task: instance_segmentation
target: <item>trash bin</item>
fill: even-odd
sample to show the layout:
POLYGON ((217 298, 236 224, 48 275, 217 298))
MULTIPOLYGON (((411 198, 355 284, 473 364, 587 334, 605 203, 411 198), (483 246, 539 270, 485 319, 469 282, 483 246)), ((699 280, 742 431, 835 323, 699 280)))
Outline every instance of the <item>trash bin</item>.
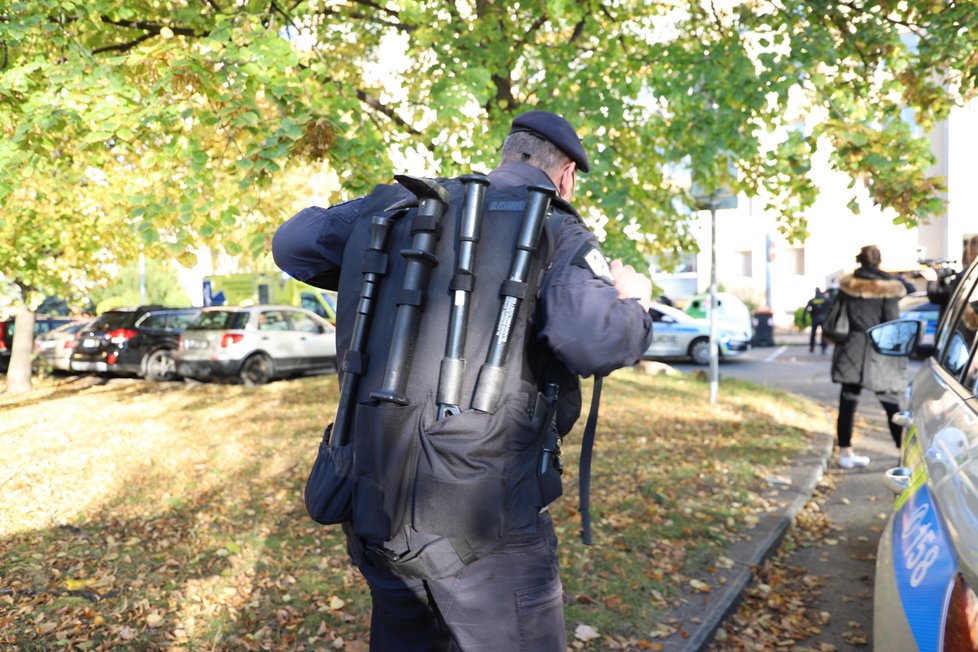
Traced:
POLYGON ((752 339, 752 345, 755 347, 771 347, 775 345, 773 334, 773 314, 770 308, 763 307, 757 310, 753 314, 753 323, 754 333, 752 339))

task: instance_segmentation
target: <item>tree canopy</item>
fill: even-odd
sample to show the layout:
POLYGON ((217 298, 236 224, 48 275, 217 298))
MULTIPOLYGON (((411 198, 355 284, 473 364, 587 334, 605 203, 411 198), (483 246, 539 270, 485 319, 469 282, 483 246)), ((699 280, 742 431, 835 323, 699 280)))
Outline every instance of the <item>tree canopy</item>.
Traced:
POLYGON ((688 225, 690 174, 709 188, 728 186, 768 198, 786 234, 804 236, 804 212, 818 192, 806 175, 815 150, 831 146, 833 165, 867 187, 873 200, 908 225, 941 213, 942 181, 925 174, 932 161, 926 131, 975 92, 977 11, 971 2, 752 0, 737 1, 553 0, 530 3, 424 0, 0 0, 0 273, 17 283, 26 298, 58 293, 105 275, 108 263, 127 263, 142 250, 148 257, 192 263, 193 246, 218 246, 233 254, 260 253, 290 204, 290 176, 311 162, 326 162, 341 178, 341 196, 352 196, 397 173, 411 154, 428 162, 428 173, 445 175, 492 168, 513 115, 532 107, 560 112, 576 126, 592 159, 592 172, 579 180, 578 205, 607 217, 605 247, 616 255, 643 250, 666 256, 693 247, 688 225))

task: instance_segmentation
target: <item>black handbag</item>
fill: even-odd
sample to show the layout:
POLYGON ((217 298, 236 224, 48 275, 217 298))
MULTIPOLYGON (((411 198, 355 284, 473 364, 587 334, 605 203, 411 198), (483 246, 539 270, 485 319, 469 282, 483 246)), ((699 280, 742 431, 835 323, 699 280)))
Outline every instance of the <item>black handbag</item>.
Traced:
POLYGON ((846 303, 843 298, 843 294, 839 293, 828 313, 822 327, 823 331, 822 335, 824 339, 834 344, 839 344, 849 336, 850 330, 849 318, 846 303))

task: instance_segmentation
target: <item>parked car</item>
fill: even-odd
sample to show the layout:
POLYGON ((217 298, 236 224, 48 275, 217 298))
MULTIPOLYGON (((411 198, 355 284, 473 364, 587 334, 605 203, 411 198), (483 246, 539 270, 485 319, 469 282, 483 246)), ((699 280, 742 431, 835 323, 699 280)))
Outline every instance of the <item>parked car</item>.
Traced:
POLYGON ((95 321, 90 319, 70 322, 40 335, 35 338, 34 343, 35 362, 36 366, 58 371, 70 371, 70 360, 77 342, 77 333, 95 321))
MULTIPOLYGON (((874 597, 874 647, 888 652, 978 649, 978 492, 978 354, 978 266, 972 265, 949 304, 936 336, 933 354, 926 359, 908 387, 908 410, 895 416, 905 427, 901 453, 901 466, 887 471, 885 482, 897 495, 892 512, 878 544, 874 597)), ((888 334, 901 322, 892 322, 876 328, 888 334)))
MULTIPOLYGON (((650 311, 654 321, 652 342, 643 357, 649 359, 684 357, 690 358, 697 364, 706 365, 710 360, 710 349, 709 345, 710 323, 708 319, 695 318, 681 311, 663 304, 653 303, 650 311)), ((721 356, 734 356, 749 350, 751 346, 751 330, 741 325, 718 321, 717 326, 718 349, 721 356)))
POLYGON ((328 322, 309 310, 287 306, 260 305, 244 307, 206 307, 183 334, 176 357, 177 373, 186 377, 201 380, 236 380, 247 385, 263 384, 272 379, 301 374, 324 373, 335 369, 336 349, 335 329, 328 322))
POLYGON ((70 368, 75 371, 90 371, 121 375, 134 375, 153 381, 163 381, 175 379, 176 373, 173 352, 177 349, 180 333, 199 313, 199 308, 166 308, 159 306, 143 306, 136 308, 123 308, 106 311, 85 329, 79 332, 77 344, 71 357, 70 368))
MULTIPOLYGON (((753 322, 751 311, 745 303, 736 296, 728 292, 718 292, 716 296, 717 304, 717 319, 722 322, 734 325, 750 333, 752 332, 753 322)), ((683 311, 691 317, 709 319, 710 315, 710 293, 701 293, 690 298, 683 311)))
POLYGON ((917 345, 917 355, 925 357, 933 353, 941 307, 928 299, 926 291, 918 291, 910 294, 899 301, 900 319, 913 319, 921 322, 922 326, 920 339, 917 345))
MULTIPOLYGON (((15 328, 15 318, 11 317, 0 321, 0 372, 6 373, 9 365, 15 328)), ((35 338, 61 326, 79 321, 77 317, 53 316, 39 315, 35 315, 34 332, 35 338)))

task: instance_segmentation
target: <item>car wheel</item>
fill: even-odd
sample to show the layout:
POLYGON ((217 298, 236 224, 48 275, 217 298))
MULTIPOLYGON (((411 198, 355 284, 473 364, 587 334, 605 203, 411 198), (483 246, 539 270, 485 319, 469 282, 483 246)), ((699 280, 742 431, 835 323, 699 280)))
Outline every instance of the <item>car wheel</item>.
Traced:
POLYGON ((176 365, 172 355, 172 351, 165 349, 158 349, 145 357, 143 364, 143 375, 146 380, 156 382, 161 382, 173 380, 176 376, 176 365))
POLYGON ((702 338, 694 341, 690 344, 689 351, 689 355, 694 363, 700 365, 706 365, 710 363, 710 352, 709 339, 702 338))
POLYGON ((266 383, 271 379, 273 369, 272 362, 268 356, 263 354, 255 354, 248 358, 242 365, 239 375, 242 384, 249 386, 261 385, 266 383))

